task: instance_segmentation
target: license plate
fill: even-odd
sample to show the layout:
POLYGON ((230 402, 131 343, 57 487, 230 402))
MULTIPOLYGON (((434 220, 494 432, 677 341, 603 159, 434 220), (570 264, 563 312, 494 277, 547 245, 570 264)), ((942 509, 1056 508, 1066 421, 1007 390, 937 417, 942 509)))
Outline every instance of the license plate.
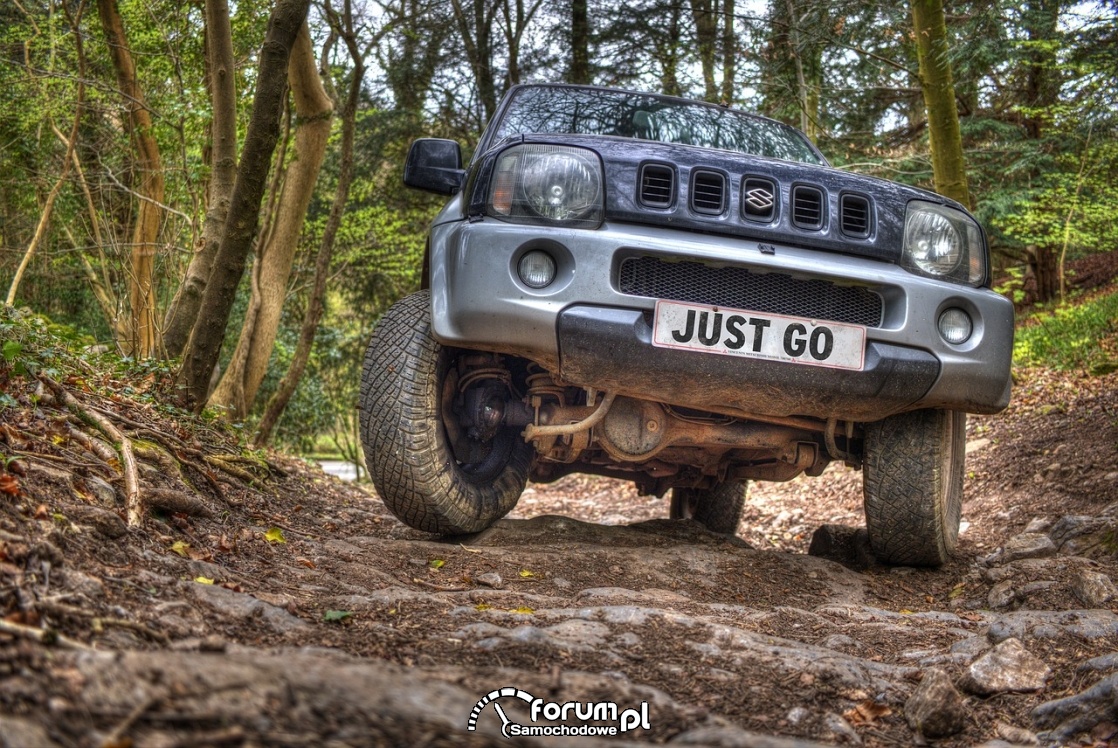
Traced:
POLYGON ((657 347, 683 349, 724 355, 782 361, 806 365, 862 371, 864 364, 865 328, 861 326, 742 310, 665 301, 657 301, 653 331, 653 345, 657 347))

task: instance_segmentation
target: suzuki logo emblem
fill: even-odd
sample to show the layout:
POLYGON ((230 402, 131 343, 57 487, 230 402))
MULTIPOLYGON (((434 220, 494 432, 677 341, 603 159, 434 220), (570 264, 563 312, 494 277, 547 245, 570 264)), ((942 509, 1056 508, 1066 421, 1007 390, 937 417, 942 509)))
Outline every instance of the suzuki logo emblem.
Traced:
POLYGON ((772 208, 774 204, 774 199, 773 195, 767 188, 761 187, 755 187, 747 191, 746 196, 746 203, 752 208, 759 212, 766 212, 772 208))

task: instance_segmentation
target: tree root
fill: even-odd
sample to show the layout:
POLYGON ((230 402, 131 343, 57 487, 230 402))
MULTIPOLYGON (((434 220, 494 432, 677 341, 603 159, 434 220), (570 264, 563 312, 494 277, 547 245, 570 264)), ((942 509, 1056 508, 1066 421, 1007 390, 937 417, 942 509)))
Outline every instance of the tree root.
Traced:
POLYGON ((98 429, 108 437, 119 451, 124 476, 127 522, 130 527, 139 527, 142 523, 142 508, 136 461, 133 451, 132 442, 104 416, 83 406, 70 392, 46 375, 40 374, 39 378, 55 395, 58 400, 86 423, 98 429))
POLYGON ((172 513, 177 513, 208 518, 213 517, 213 512, 201 500, 187 493, 170 489, 148 489, 144 495, 144 501, 148 506, 172 513))
POLYGON ((249 471, 237 466, 234 462, 244 462, 245 460, 233 456, 213 455, 205 455, 204 458, 205 463, 239 480, 255 487, 259 487, 259 481, 256 476, 249 472, 249 471))

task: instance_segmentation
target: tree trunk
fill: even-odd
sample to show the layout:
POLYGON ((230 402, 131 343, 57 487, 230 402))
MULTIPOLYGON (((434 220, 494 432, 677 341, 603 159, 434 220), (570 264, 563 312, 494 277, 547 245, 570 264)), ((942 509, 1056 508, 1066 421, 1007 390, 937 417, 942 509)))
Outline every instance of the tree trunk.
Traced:
MULTIPOLYGON (((1027 137, 1038 152, 1044 151, 1044 143, 1038 142, 1045 139, 1059 103, 1060 84, 1057 50, 1060 37, 1059 26, 1060 0, 1031 0, 1022 7, 1022 24, 1026 27, 1029 43, 1025 48, 1024 129, 1027 137)), ((1037 302, 1046 302, 1056 298, 1060 291, 1061 264, 1059 260, 1060 252, 1053 244, 1039 246, 1031 245, 1027 248, 1030 268, 1036 281, 1037 302)), ((1041 176, 1036 169, 1034 177, 1041 176)))
POLYGON ((928 122, 935 189, 940 194, 953 199, 968 207, 970 203, 953 80, 948 53, 948 45, 942 0, 912 0, 914 32, 916 39, 920 74, 928 122))
POLYGON ((154 278, 154 266, 157 242, 163 213, 164 181, 159 150, 153 132, 153 126, 136 73, 116 0, 97 0, 98 10, 120 90, 128 112, 128 128, 133 139, 137 170, 140 176, 137 193, 140 199, 132 236, 130 279, 130 298, 131 310, 129 336, 130 353, 138 359, 154 356, 160 348, 159 330, 155 321, 156 309, 154 278))
POLYGON ((206 402, 210 378, 217 363, 228 320, 257 227, 257 218, 267 179, 270 163, 278 137, 280 119, 285 99, 287 66, 294 41, 306 18, 310 0, 277 0, 261 51, 253 109, 236 178, 229 211, 211 276, 204 292, 200 311, 193 328, 178 379, 184 405, 200 411, 206 402))
POLYGON ((191 329, 197 317, 205 288, 211 272, 228 212, 236 174, 236 111, 235 68, 228 0, 205 0, 207 54, 209 65, 209 80, 212 104, 212 166, 206 219, 199 247, 188 267, 185 278, 166 315, 164 325, 164 346, 168 356, 175 357, 181 354, 186 346, 191 329))
POLYGON ((717 10, 714 4, 716 0, 692 0, 691 5, 696 36, 696 47, 700 62, 704 84, 704 99, 709 102, 717 103, 719 94, 715 79, 715 70, 717 46, 717 10))
POLYGON ((1054 248, 1048 245, 1028 245, 1026 249, 1028 260, 1029 269, 1033 276, 1036 286, 1037 301, 1043 302, 1055 298, 1059 292, 1060 286, 1060 279, 1058 255, 1054 248))
POLYGON ((286 172, 275 218, 274 229, 258 253, 259 281, 254 287, 249 309, 255 311, 255 319, 247 318, 230 365, 210 399, 210 404, 229 409, 233 418, 240 420, 247 415, 266 372, 276 339, 302 227, 328 143, 333 105, 323 87, 311 43, 308 26, 304 23, 295 40, 289 62, 289 79, 297 117, 294 156, 286 172))
POLYGON ((302 378, 325 306, 324 301, 327 281, 336 237, 341 225, 353 177, 353 157, 356 115, 365 69, 363 57, 358 47, 352 25, 352 15, 347 1, 342 35, 354 64, 346 99, 342 107, 341 151, 339 155, 339 175, 334 198, 316 259, 314 285, 304 318, 294 356, 287 372, 268 402, 254 438, 254 446, 258 448, 266 444, 302 378))
POLYGON ((542 4, 543 0, 532 0, 530 7, 525 8, 525 0, 503 0, 501 8, 504 16, 504 32, 506 40, 507 74, 506 81, 509 87, 521 83, 520 58, 520 51, 524 34, 542 4))
POLYGON ((731 106, 735 99, 735 86, 737 51, 737 39, 735 29, 735 0, 723 0, 724 4, 723 11, 722 49, 723 59, 723 74, 721 86, 721 103, 726 106, 731 106))
POLYGON ((570 32, 571 48, 571 59, 568 82, 578 84, 589 84, 591 80, 589 50, 589 42, 590 30, 587 0, 571 0, 571 28, 570 32))
POLYGON ((466 56, 474 76, 483 110, 484 120, 489 121, 495 113, 497 104, 496 86, 493 78, 493 56, 492 27, 496 9, 496 3, 489 0, 472 0, 468 16, 461 0, 451 0, 466 56))
POLYGON ((679 81, 680 46, 679 42, 680 36, 681 12, 679 4, 673 4, 668 11, 670 15, 667 38, 657 45, 657 57, 661 65, 661 89, 666 95, 682 96, 682 87, 679 81))

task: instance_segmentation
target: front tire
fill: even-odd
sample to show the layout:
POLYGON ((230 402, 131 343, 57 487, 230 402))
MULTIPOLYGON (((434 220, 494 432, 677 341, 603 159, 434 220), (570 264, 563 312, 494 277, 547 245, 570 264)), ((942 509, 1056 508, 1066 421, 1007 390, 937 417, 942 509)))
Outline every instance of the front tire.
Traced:
POLYGON ((378 492, 388 509, 407 525, 423 531, 449 535, 477 532, 490 526, 514 507, 526 485, 532 450, 512 428, 502 428, 474 454, 484 455, 470 463, 456 459, 443 418, 453 417, 447 402, 456 395, 452 384, 447 384, 448 376, 462 351, 440 345, 431 335, 429 291, 421 291, 396 302, 379 321, 366 352, 362 380, 360 404, 361 437, 368 469, 378 492))
POLYGON ((671 519, 694 519, 712 532, 727 534, 736 534, 743 515, 748 486, 745 482, 729 481, 708 489, 701 489, 677 487, 672 489, 669 513, 671 519))
POLYGON ((950 559, 956 549, 960 524, 965 451, 965 413, 930 409, 900 414, 866 425, 863 470, 864 507, 871 546, 877 559, 889 564, 916 566, 940 566, 950 559))

